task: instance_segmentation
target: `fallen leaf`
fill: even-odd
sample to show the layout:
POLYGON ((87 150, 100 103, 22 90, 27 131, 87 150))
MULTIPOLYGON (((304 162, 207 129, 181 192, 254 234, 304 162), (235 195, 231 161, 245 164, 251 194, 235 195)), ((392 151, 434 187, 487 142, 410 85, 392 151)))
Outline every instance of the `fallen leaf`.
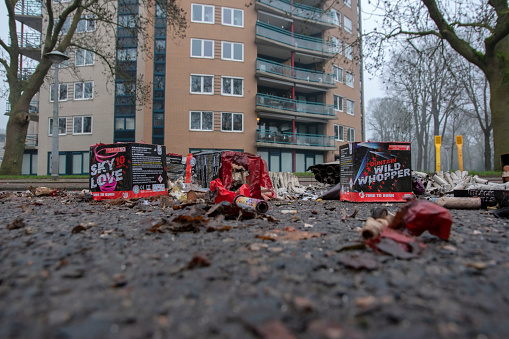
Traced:
POLYGON ((21 217, 18 217, 14 219, 13 222, 7 225, 7 230, 11 230, 18 229, 22 228, 26 226, 25 223, 21 217))
POLYGON ((278 237, 277 240, 281 240, 282 241, 286 240, 293 241, 304 240, 316 237, 319 237, 323 235, 322 233, 316 232, 298 231, 294 231, 296 232, 289 232, 285 234, 278 237))
POLYGON ((312 311, 314 307, 310 299, 306 297, 295 297, 293 300, 294 306, 299 310, 305 312, 310 312, 312 311))
POLYGON ((126 286, 128 282, 126 278, 123 274, 115 274, 113 278, 113 284, 110 286, 113 288, 120 288, 126 286))
POLYGON ((81 225, 79 225, 75 226, 72 230, 71 233, 79 233, 86 230, 87 228, 81 225))
POLYGON ((274 237, 261 235, 256 235, 255 238, 264 240, 268 240, 275 241, 276 239, 274 237))
POLYGON ((393 256, 400 259, 411 259, 417 257, 417 253, 411 253, 405 250, 401 244, 391 239, 385 238, 381 238, 379 243, 375 245, 377 249, 385 253, 393 256))
POLYGON ((211 265, 209 261, 204 257, 199 255, 194 255, 190 262, 185 266, 181 269, 181 271, 194 269, 196 268, 200 268, 207 267, 211 265))

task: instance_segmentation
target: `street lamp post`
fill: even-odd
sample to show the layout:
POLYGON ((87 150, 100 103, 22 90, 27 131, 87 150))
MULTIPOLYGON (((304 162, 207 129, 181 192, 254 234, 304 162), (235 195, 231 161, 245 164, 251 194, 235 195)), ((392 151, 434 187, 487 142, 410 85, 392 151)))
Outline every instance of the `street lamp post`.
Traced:
POLYGON ((59 82, 58 80, 59 64, 69 59, 69 57, 63 53, 58 51, 53 51, 43 55, 47 58, 52 62, 55 68, 55 72, 54 93, 53 116, 52 131, 52 142, 51 165, 51 177, 53 180, 57 180, 59 175, 59 115, 58 111, 59 91, 59 82))

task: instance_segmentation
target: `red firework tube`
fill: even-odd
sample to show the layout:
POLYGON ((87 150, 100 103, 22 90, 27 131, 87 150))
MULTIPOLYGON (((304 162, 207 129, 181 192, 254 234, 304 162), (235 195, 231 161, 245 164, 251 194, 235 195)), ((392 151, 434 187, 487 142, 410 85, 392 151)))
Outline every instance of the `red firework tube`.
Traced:
POLYGON ((235 197, 234 201, 234 205, 238 206, 237 207, 253 209, 258 212, 261 213, 266 213, 268 210, 268 205, 266 201, 247 197, 239 195, 240 196, 235 197))

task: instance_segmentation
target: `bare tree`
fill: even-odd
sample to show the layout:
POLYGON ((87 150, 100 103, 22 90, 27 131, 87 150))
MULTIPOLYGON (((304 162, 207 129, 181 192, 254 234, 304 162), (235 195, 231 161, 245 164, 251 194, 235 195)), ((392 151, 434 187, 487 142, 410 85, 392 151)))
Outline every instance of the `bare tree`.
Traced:
POLYGON ((369 101, 367 109, 367 125, 373 133, 373 139, 379 141, 408 141, 410 137, 412 126, 411 115, 402 101, 395 97, 386 97, 382 98, 376 98, 369 101))
MULTIPOLYGON (((30 4, 24 0, 4 1, 8 11, 10 44, 0 39, 0 61, 8 86, 8 99, 11 105, 10 117, 8 121, 4 159, 0 169, 0 174, 21 174, 21 170, 25 140, 30 119, 29 106, 32 99, 39 91, 52 65, 51 61, 43 56, 52 51, 64 52, 77 48, 95 53, 102 60, 111 75, 118 71, 115 67, 116 53, 115 45, 122 39, 129 39, 138 46, 138 51, 146 55, 154 25, 154 10, 163 13, 169 30, 177 37, 182 37, 186 26, 185 13, 174 0, 165 1, 159 0, 139 0, 139 7, 128 1, 98 0, 72 0, 68 2, 49 0, 41 1, 33 0, 31 5, 39 5, 44 22, 40 28, 41 42, 35 46, 27 46, 26 35, 18 34, 16 17, 20 9, 27 8, 30 4), (23 55, 26 47, 34 47, 39 50, 34 57, 37 62, 32 74, 25 77, 20 75, 20 68, 23 64, 23 55), (75 34, 84 25, 94 25, 94 32, 75 34), (130 14, 122 17, 126 19, 117 22, 118 9, 130 14), (118 30, 125 31, 122 37, 116 35, 118 30)), ((143 90, 136 88, 137 94, 143 95, 143 90)))
MULTIPOLYGON (((452 48, 467 61, 480 69, 485 75, 488 81, 490 89, 490 105, 493 127, 494 151, 495 159, 509 150, 509 116, 506 111, 509 106, 509 84, 507 80, 509 73, 509 64, 507 60, 509 56, 509 8, 507 0, 489 0, 485 1, 471 0, 397 0, 387 1, 378 0, 373 1, 384 13, 383 22, 379 30, 373 32, 366 37, 365 44, 369 49, 368 53, 377 55, 372 59, 376 62, 384 62, 383 54, 386 46, 397 46, 398 42, 425 37, 433 37, 437 39, 447 41, 452 48)), ((500 164, 495 160, 495 169, 500 171, 500 164)))

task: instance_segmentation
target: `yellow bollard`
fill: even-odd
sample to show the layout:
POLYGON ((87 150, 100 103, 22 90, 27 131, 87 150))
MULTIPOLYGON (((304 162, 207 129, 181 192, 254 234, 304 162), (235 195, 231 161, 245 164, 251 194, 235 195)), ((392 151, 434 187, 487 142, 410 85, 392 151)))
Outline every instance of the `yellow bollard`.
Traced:
POLYGON ((457 135, 456 138, 456 145, 458 149, 458 162, 459 170, 462 171, 463 171, 463 157, 462 152, 463 140, 462 135, 457 135))
POLYGON ((441 136, 435 136, 436 157, 436 170, 437 172, 441 170, 440 154, 441 144, 441 136))

